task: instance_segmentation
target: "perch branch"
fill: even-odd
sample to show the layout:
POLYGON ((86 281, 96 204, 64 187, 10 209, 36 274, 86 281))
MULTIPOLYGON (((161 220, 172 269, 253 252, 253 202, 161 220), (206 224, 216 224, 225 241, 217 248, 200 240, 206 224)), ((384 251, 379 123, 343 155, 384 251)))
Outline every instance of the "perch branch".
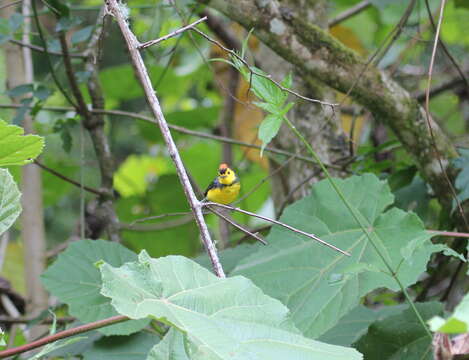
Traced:
POLYGON ((215 272, 217 276, 224 278, 225 275, 203 216, 201 203, 196 197, 192 187, 175 143, 170 132, 169 128, 153 88, 141 55, 138 49, 139 43, 135 36, 130 29, 126 19, 123 15, 119 6, 116 0, 106 0, 107 11, 114 17, 118 24, 126 43, 137 76, 144 90, 146 97, 148 103, 164 138, 169 154, 175 165, 182 186, 200 231, 201 238, 205 246, 215 272))
POLYGON ((286 228, 294 232, 315 240, 324 245, 347 256, 351 255, 347 252, 338 248, 333 245, 326 242, 315 235, 310 233, 305 232, 282 222, 251 212, 235 207, 230 206, 212 202, 206 202, 202 205, 207 206, 215 206, 235 211, 246 214, 250 216, 256 217, 261 219, 272 223, 286 228))
POLYGON ((207 19, 207 16, 204 17, 194 22, 175 31, 171 33, 159 38, 154 40, 148 41, 139 45, 138 49, 144 49, 153 45, 155 45, 159 43, 175 36, 183 32, 196 26, 207 19))
POLYGON ((216 210, 212 207, 208 205, 206 207, 212 212, 216 215, 223 219, 247 235, 252 237, 260 242, 265 245, 267 245, 267 242, 260 237, 254 233, 253 233, 239 224, 238 224, 234 221, 220 212, 216 210))

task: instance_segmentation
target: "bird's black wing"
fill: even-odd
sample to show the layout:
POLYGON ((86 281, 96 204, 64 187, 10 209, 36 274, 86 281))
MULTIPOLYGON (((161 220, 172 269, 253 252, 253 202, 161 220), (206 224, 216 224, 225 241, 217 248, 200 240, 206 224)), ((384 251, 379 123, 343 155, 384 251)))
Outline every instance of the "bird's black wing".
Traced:
POLYGON ((208 193, 208 191, 215 188, 219 188, 223 186, 222 185, 218 180, 218 178, 216 178, 207 188, 204 193, 204 197, 206 197, 208 193))

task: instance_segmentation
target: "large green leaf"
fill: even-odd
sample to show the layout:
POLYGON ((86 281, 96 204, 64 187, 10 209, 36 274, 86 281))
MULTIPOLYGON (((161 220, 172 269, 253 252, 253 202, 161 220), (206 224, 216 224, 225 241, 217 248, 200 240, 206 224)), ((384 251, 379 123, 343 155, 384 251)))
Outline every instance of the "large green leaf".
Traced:
POLYGON ((466 294, 459 304, 455 307, 453 314, 446 320, 440 316, 436 316, 431 319, 429 323, 431 330, 436 332, 452 334, 465 333, 469 332, 469 294, 466 294))
POLYGON ((179 331, 175 330, 175 328, 171 328, 167 333, 162 341, 155 345, 151 350, 148 355, 147 360, 191 360, 186 353, 184 343, 184 335, 179 331))
POLYGON ((4 233, 14 222, 17 218, 21 212, 21 205, 20 200, 21 194, 17 186, 8 170, 4 169, 0 169, 0 235, 4 233))
POLYGON ((152 333, 146 332, 141 332, 128 336, 112 336, 103 338, 93 343, 93 344, 83 355, 84 360, 141 360, 145 358, 152 347, 159 341, 159 337, 152 333))
POLYGON ((24 130, 20 127, 8 124, 2 120, 0 120, 0 166, 15 165, 23 165, 29 163, 40 154, 44 146, 44 140, 42 137, 35 135, 24 135, 24 130))
MULTIPOLYGON (((100 271, 96 268, 95 263, 102 260, 117 266, 136 259, 136 254, 119 244, 101 240, 83 240, 72 243, 67 250, 60 254, 55 263, 49 267, 42 276, 42 281, 47 290, 52 294, 68 305, 70 314, 85 323, 107 318, 118 314, 110 304, 110 300, 100 294, 101 280, 100 271)), ((122 322, 99 330, 106 335, 126 335, 138 331, 148 324, 148 320, 122 322)))
MULTIPOLYGON (((385 319, 377 321, 370 326, 366 335, 361 338, 354 346, 362 353, 367 360, 395 360, 399 359, 414 360, 432 360, 433 358, 431 343, 432 339, 427 333, 411 309, 408 309, 397 315, 390 316, 385 319)), ((434 315, 439 314, 444 310, 442 304, 435 302, 429 303, 416 303, 417 308, 425 321, 434 315)))
POLYGON ((353 309, 346 315, 331 329, 321 336, 318 340, 332 344, 344 346, 350 346, 367 332, 369 325, 376 321, 392 315, 398 314, 404 310, 404 307, 400 305, 384 307, 378 310, 373 310, 361 305, 359 305, 353 309))
MULTIPOLYGON (((352 254, 348 257, 321 245, 315 241, 277 226, 273 228, 267 239, 269 246, 263 247, 239 263, 232 273, 250 278, 265 292, 281 301, 290 308, 294 322, 306 335, 316 339, 336 324, 338 320, 358 304, 361 297, 370 291, 379 287, 385 287, 395 290, 400 289, 381 259, 328 181, 324 180, 313 186, 311 195, 299 201, 287 208, 281 220, 306 232, 315 234, 324 240, 352 254)), ((370 230, 380 252, 406 287, 413 284, 424 270, 431 253, 439 250, 429 241, 430 235, 425 230, 417 215, 394 208, 385 211, 392 203, 393 197, 386 182, 378 180, 376 176, 368 174, 363 176, 355 176, 345 180, 335 179, 337 184, 370 230), (412 256, 408 256, 402 249, 412 250, 412 256)))
POLYGON ((360 359, 361 355, 352 349, 326 344, 305 338, 293 326, 288 317, 288 309, 278 301, 267 296, 248 279, 238 276, 221 280, 204 268, 189 259, 179 256, 172 256, 156 259, 150 258, 146 252, 142 251, 137 262, 128 263, 118 268, 104 263, 100 268, 103 280, 102 294, 112 298, 112 304, 118 312, 134 319, 139 319, 151 316, 172 326, 185 334, 186 350, 192 359, 231 359, 235 360, 264 359, 360 359))

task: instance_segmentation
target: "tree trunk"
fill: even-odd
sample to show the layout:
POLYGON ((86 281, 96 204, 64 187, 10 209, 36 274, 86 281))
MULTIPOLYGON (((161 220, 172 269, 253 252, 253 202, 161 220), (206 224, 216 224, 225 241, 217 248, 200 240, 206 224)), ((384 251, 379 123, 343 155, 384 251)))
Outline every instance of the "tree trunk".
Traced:
MULTIPOLYGON (((27 305, 27 310, 33 317, 48 307, 48 297, 40 281, 40 276, 45 268, 45 258, 46 244, 43 218, 42 187, 40 168, 32 164, 22 167, 22 179, 21 183, 23 212, 21 218, 21 234, 24 246, 25 270, 27 305)), ((6 43, 5 47, 7 75, 7 87, 11 89, 22 84, 33 83, 33 72, 31 52, 28 48, 6 43)), ((29 43, 30 23, 30 16, 25 16, 22 42, 29 43)), ((23 126, 26 133, 33 133, 32 117, 27 114, 24 118, 23 126)), ((8 18, 14 11, 16 7, 10 6, 2 10, 2 16, 8 18)), ((23 0, 23 12, 29 12, 30 0, 23 0)), ((35 337, 41 330, 31 332, 31 337, 35 337)), ((15 98, 11 101, 18 103, 19 99, 15 98)))

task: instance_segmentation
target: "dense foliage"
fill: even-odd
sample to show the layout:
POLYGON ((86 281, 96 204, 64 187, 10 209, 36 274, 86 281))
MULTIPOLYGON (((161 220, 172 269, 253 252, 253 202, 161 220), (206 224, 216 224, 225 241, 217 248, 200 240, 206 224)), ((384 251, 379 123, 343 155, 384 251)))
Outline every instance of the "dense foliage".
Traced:
MULTIPOLYGON (((334 19, 357 3, 365 6, 352 17, 331 24, 329 32, 311 24, 311 31, 318 31, 317 47, 332 53, 329 65, 338 76, 301 74, 302 60, 293 60, 273 35, 301 33, 297 20, 286 30, 273 20, 267 34, 261 24, 235 23, 223 1, 159 1, 133 1, 103 10, 101 1, 34 0, 21 8, 12 3, 1 9, 0 36, 3 52, 0 134, 0 261, 2 279, 0 321, 8 348, 32 343, 31 329, 51 319, 50 336, 84 324, 91 325, 84 334, 72 333, 60 340, 53 339, 32 358, 149 359, 452 359, 452 355, 469 353, 463 345, 469 331, 469 301, 467 275, 467 213, 469 160, 464 138, 468 128, 469 62, 461 56, 469 50, 467 38, 469 7, 463 0, 446 3, 437 56, 431 54, 440 8, 436 1, 321 1, 325 19, 334 19), (150 80, 169 126, 192 186, 199 199, 221 162, 228 162, 241 179, 242 195, 237 207, 262 215, 264 219, 233 211, 228 216, 243 227, 266 238, 267 247, 212 213, 204 215, 227 278, 217 277, 200 239, 201 234, 188 205, 188 184, 180 185, 181 173, 148 105, 138 68, 131 60, 115 11, 122 13, 140 44, 164 36, 209 13, 209 19, 190 29, 141 50, 150 80), (411 134, 436 142, 425 150, 438 156, 429 164, 409 149, 410 140, 378 115, 382 109, 362 99, 368 94, 340 91, 343 75, 352 82, 371 71, 380 72, 379 84, 391 81, 403 109, 409 106, 408 95, 419 113, 432 117, 434 135, 419 133, 417 111, 411 134), (23 208, 33 208, 44 223, 47 252, 35 255, 48 268, 41 274, 30 271, 25 228, 28 222, 17 221, 23 208), (298 107, 314 105, 325 134, 347 157, 326 156, 311 140, 298 107), (22 59, 31 58, 35 76, 27 82, 13 70, 10 49, 34 48, 33 54, 21 53, 22 59), (42 184, 33 189, 41 201, 32 201, 24 167, 40 167, 42 184), (267 44, 281 57, 279 73, 269 73, 262 50, 267 44), (30 303, 31 280, 48 291, 47 308, 30 303), (339 67, 359 56, 370 59, 360 74, 342 74, 339 67), (447 182, 438 187, 435 173, 444 173, 447 182), (316 241, 315 236, 347 253, 341 253, 316 241), (29 327, 11 326, 24 315, 29 327), (433 82, 427 83, 429 65, 433 63, 433 82), (286 171, 292 163, 300 164, 293 173, 286 171), (296 179, 297 187, 291 190, 289 180, 296 179), (429 113, 424 103, 428 89, 429 113), (455 193, 440 191, 449 186, 455 193), (266 217, 280 221, 273 225, 266 217)), ((286 22, 298 14, 280 11, 286 22)), ((393 99, 382 97, 382 102, 392 110, 393 99)), ((271 1, 269 11, 273 11, 280 2, 271 1)))

